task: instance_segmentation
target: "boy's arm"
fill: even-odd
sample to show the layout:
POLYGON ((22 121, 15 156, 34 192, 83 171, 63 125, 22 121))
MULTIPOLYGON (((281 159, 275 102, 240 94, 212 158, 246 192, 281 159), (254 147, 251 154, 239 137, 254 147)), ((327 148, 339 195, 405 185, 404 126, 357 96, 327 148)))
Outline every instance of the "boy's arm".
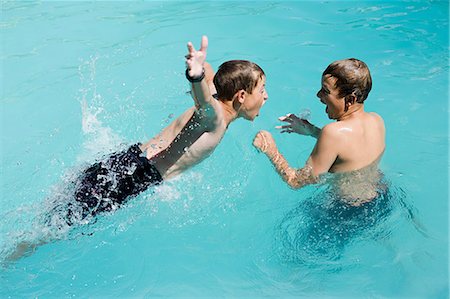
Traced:
MULTIPOLYGON (((209 87, 211 95, 213 96, 218 93, 217 92, 213 81, 215 73, 212 67, 209 63, 205 61, 203 65, 204 67, 205 79, 209 87)), ((193 98, 196 103, 197 101, 197 99, 195 97, 194 91, 191 89, 189 93, 190 93, 193 98)))
POLYGON ((311 154, 308 160, 308 164, 309 163, 313 169, 313 173, 317 175, 328 172, 335 162, 338 157, 339 145, 341 143, 338 134, 339 134, 333 126, 336 123, 332 123, 325 126, 321 131, 317 141, 311 154))
POLYGON ((212 96, 208 82, 205 78, 205 70, 204 66, 206 58, 208 44, 208 40, 206 36, 203 35, 200 50, 195 50, 191 42, 188 43, 188 53, 186 56, 186 67, 187 65, 186 76, 191 83, 193 96, 197 110, 202 115, 212 119, 216 117, 216 105, 217 105, 212 96))
MULTIPOLYGON (((332 140, 323 135, 323 131, 313 151, 306 164, 303 168, 297 169, 290 167, 287 161, 279 151, 271 134, 265 131, 260 131, 256 136, 253 143, 255 147, 264 152, 271 161, 278 173, 282 178, 291 188, 298 189, 306 185, 317 183, 319 175, 328 171, 331 167, 337 156, 331 147, 332 140)), ((326 129, 324 133, 328 133, 326 129)))
POLYGON ((287 123, 286 125, 280 126, 276 126, 277 129, 281 129, 281 133, 297 133, 299 134, 313 137, 317 139, 321 133, 321 129, 315 126, 305 119, 300 118, 294 114, 290 113, 285 116, 278 117, 279 120, 287 123))
POLYGON ((294 189, 298 189, 306 185, 317 183, 318 179, 315 175, 314 177, 311 166, 307 163, 304 168, 298 169, 290 167, 286 159, 282 155, 279 151, 272 136, 269 132, 265 131, 260 131, 255 137, 253 144, 256 148, 265 153, 270 160, 274 166, 276 170, 281 177, 290 187, 294 189))

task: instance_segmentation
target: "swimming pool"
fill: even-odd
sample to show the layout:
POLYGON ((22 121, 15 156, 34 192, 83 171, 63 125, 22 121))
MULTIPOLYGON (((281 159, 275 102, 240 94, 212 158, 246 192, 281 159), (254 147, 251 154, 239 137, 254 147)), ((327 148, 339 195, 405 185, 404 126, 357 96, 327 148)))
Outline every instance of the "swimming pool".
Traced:
POLYGON ((208 60, 215 69, 226 59, 248 59, 257 62, 266 71, 269 100, 254 123, 239 121, 231 125, 224 139, 211 157, 182 176, 140 195, 116 213, 102 217, 93 225, 69 233, 63 240, 42 246, 33 255, 1 269, 0 296, 5 298, 62 297, 305 297, 388 297, 447 298, 448 292, 448 1, 294 2, 108 2, 90 3, 70 2, 3 2, 1 25, 1 183, 0 240, 2 253, 10 249, 18 240, 38 238, 42 231, 35 221, 48 206, 49 200, 64 193, 67 181, 95 159, 122 146, 151 138, 173 118, 192 104, 184 74, 185 43, 191 39, 197 47, 202 34, 208 35, 210 41, 208 60), (259 129, 273 132, 281 150, 292 163, 303 164, 314 144, 311 138, 276 134, 277 116, 310 108, 312 122, 321 126, 327 123, 324 108, 316 98, 322 71, 332 60, 355 57, 367 62, 375 82, 365 108, 383 115, 387 129, 387 148, 381 165, 391 188, 385 204, 367 209, 368 217, 341 225, 338 208, 328 207, 322 190, 311 186, 299 191, 290 190, 277 176, 264 156, 254 150, 250 142, 259 129))

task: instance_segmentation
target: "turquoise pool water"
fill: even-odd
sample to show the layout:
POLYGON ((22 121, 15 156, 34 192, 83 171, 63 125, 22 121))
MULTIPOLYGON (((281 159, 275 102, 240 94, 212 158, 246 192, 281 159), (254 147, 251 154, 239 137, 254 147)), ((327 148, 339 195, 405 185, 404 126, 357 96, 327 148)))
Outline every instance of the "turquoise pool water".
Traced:
POLYGON ((40 247, 34 254, 0 269, 0 298, 134 297, 331 298, 448 298, 448 77, 449 73, 448 18, 448 1, 293 2, 2 2, 1 31, 1 173, 0 245, 1 258, 21 240, 35 240, 44 233, 38 219, 50 206, 51 200, 65 195, 67 182, 95 159, 118 148, 152 137, 172 119, 192 104, 183 71, 187 40, 198 46, 202 33, 208 35, 210 42, 208 60, 215 68, 228 59, 250 59, 261 65, 266 72, 269 100, 254 123, 239 121, 231 125, 223 141, 210 158, 181 176, 134 198, 127 206, 113 214, 100 217, 95 224, 63 234, 63 239, 40 247), (356 56, 370 66, 374 83, 365 108, 383 115, 387 129, 387 147, 381 166, 391 189, 383 202, 345 216, 326 199, 324 189, 311 186, 299 191, 290 190, 278 177, 266 159, 252 148, 251 141, 258 130, 267 129, 274 134, 281 150, 292 164, 303 165, 315 141, 306 137, 278 134, 274 128, 280 115, 309 108, 312 122, 321 126, 327 123, 324 107, 315 97, 322 71, 332 60, 356 56))

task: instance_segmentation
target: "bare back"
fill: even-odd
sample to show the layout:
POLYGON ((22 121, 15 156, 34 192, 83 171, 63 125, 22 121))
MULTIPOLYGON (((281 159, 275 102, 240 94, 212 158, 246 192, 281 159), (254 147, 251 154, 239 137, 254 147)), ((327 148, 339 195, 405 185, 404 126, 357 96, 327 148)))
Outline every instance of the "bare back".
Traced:
POLYGON ((381 158, 385 148, 385 131, 383 119, 375 113, 368 113, 364 112, 356 117, 330 124, 339 136, 339 142, 336 143, 337 157, 335 161, 328 172, 344 172, 358 170, 370 165, 381 158))
POLYGON ((327 172, 322 170, 327 168, 326 164, 318 164, 328 159, 320 159, 324 156, 335 157, 328 161, 331 165, 328 172, 337 174, 330 177, 329 182, 337 188, 337 194, 345 201, 352 205, 359 205, 371 200, 376 197, 379 182, 382 177, 378 169, 378 165, 385 148, 385 132, 384 123, 381 117, 374 113, 368 113, 360 111, 347 119, 332 123, 324 127, 317 143, 310 158, 316 171, 323 174, 327 172))
POLYGON ((141 150, 146 153, 146 157, 154 164, 164 179, 174 176, 200 162, 211 154, 223 137, 226 130, 226 125, 223 119, 223 115, 219 102, 215 105, 216 114, 216 118, 212 120, 202 116, 195 107, 190 108, 175 120, 158 135, 145 144, 141 146, 141 150))
POLYGON ((385 147, 385 132, 384 123, 381 117, 374 113, 367 113, 362 109, 347 118, 327 125, 322 129, 308 162, 312 166, 314 175, 318 175, 329 172, 347 172, 361 169, 371 164, 380 158, 384 151, 385 147))

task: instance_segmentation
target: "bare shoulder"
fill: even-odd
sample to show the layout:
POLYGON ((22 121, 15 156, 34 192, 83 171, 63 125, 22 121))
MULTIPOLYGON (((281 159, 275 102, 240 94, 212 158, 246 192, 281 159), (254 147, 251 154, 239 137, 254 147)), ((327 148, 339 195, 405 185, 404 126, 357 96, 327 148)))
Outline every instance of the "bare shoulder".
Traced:
POLYGON ((337 137, 339 133, 343 126, 342 127, 342 122, 333 122, 324 126, 321 131, 321 137, 327 137, 332 138, 337 137))
POLYGON ((334 122, 328 124, 323 127, 319 136, 318 141, 321 143, 335 143, 339 142, 340 138, 340 133, 342 126, 339 122, 334 122))
POLYGON ((382 123, 384 123, 384 121, 382 117, 378 114, 374 112, 368 112, 368 114, 376 120, 382 123))
POLYGON ((382 117, 378 114, 374 112, 369 112, 368 114, 377 125, 384 130, 384 121, 382 117))

